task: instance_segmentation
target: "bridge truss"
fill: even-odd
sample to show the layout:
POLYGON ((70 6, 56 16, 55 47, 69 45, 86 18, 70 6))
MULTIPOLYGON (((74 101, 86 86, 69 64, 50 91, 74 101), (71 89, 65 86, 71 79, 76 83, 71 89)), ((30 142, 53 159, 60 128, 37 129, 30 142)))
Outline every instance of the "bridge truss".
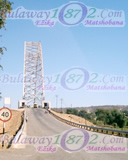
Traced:
POLYGON ((45 99, 44 90, 44 85, 43 76, 44 78, 43 65, 42 50, 41 43, 39 42, 25 42, 24 51, 24 80, 23 87, 23 99, 25 99, 28 106, 32 106, 36 103, 38 105, 42 106, 45 99))

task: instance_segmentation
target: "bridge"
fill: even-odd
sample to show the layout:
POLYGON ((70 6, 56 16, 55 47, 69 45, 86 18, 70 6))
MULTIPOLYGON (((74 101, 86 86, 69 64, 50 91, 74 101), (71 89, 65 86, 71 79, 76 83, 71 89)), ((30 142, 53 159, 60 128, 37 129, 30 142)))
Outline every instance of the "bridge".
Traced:
POLYGON ((26 100, 26 104, 32 106, 36 103, 37 104, 41 106, 42 106, 44 99, 45 101, 44 92, 44 83, 43 79, 44 75, 43 70, 42 50, 41 43, 39 42, 25 42, 24 51, 24 76, 23 93, 23 99, 26 100))
MULTIPOLYGON (((36 137, 34 136, 43 137, 54 136, 62 133, 73 128, 77 129, 77 125, 76 127, 58 120, 51 114, 49 112, 47 113, 45 109, 41 108, 32 108, 35 103, 41 106, 42 106, 45 100, 43 76, 44 76, 43 69, 42 51, 41 44, 40 42, 25 42, 25 47, 24 56, 25 54, 24 63, 24 75, 23 94, 23 98, 26 102, 27 107, 28 105, 32 106, 29 108, 25 108, 25 111, 28 118, 28 122, 24 122, 23 135, 18 139, 20 140, 22 136, 27 136, 36 137)), ((10 159, 11 160, 17 159, 22 160, 77 160, 111 160, 126 160, 128 156, 128 152, 124 153, 117 153, 115 152, 111 154, 109 153, 89 153, 84 150, 86 149, 82 149, 79 151, 70 153, 64 150, 63 148, 59 147, 55 153, 38 153, 34 146, 31 145, 21 144, 18 145, 14 145, 10 148, 8 150, 0 151, 0 158, 6 160, 10 159)), ((107 135, 100 133, 88 131, 87 131, 90 136, 90 138, 93 133, 99 137, 102 138, 107 135)), ((100 146, 99 142, 98 144, 98 148, 100 146)))

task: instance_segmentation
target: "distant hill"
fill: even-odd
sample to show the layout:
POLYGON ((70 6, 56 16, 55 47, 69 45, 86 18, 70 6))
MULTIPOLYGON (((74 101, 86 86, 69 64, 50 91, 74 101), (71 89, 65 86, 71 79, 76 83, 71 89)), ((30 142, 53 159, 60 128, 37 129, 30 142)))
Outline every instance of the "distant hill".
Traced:
MULTIPOLYGON (((128 112, 128 105, 116 105, 118 106, 114 105, 106 105, 102 106, 97 106, 83 107, 72 107, 79 110, 86 110, 89 114, 91 112, 95 112, 97 108, 98 109, 102 109, 101 108, 108 110, 116 109, 119 110, 127 110, 128 112)), ((66 113, 66 109, 71 107, 66 107, 68 108, 64 108, 60 109, 62 108, 56 108, 58 109, 54 108, 51 108, 54 110, 58 112, 61 112, 61 110, 64 112, 62 113, 66 113)))

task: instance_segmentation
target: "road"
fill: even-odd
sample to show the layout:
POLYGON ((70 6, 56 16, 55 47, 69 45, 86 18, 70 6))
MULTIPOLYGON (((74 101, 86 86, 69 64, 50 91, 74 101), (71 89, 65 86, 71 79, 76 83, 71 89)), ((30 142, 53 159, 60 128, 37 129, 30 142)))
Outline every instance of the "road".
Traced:
MULTIPOLYGON (((78 151, 80 152, 69 153, 60 148, 58 148, 57 152, 53 153, 40 153, 36 151, 36 148, 31 145, 26 145, 26 146, 19 148, 21 147, 15 148, 11 148, 7 150, 1 150, 0 153, 0 159, 5 160, 30 160, 79 160, 109 160, 127 160, 128 158, 128 152, 126 153, 101 153, 88 153, 84 150, 78 151)), ((36 109, 32 108, 34 109, 27 109, 28 120, 27 125, 27 130, 26 128, 27 135, 32 136, 50 136, 58 134, 63 132, 72 128, 72 127, 57 120, 51 115, 47 114, 45 114, 43 109, 36 109)))

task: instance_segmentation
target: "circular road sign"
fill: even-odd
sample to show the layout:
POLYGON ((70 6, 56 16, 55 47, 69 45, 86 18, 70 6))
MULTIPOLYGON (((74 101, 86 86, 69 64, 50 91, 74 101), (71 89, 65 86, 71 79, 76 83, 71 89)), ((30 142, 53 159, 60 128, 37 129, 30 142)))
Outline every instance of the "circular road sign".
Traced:
POLYGON ((5 108, 5 107, 1 109, 0 110, 0 120, 4 122, 5 122, 9 121, 12 117, 12 112, 9 108, 5 108))

